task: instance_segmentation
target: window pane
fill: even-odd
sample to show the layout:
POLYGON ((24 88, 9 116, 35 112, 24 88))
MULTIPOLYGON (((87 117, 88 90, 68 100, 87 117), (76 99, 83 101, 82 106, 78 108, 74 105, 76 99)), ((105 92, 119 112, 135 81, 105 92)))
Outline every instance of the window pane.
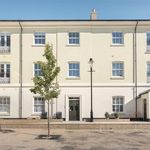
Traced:
POLYGON ((5 33, 1 33, 0 38, 0 46, 10 46, 10 35, 9 35, 5 33))
POLYGON ((69 73, 69 76, 74 77, 79 77, 80 75, 80 70, 79 63, 69 63, 69 71, 68 69, 69 73))
POLYGON ((34 36, 35 40, 35 44, 45 44, 45 33, 35 33, 34 36))
POLYGON ((113 103, 114 105, 116 101, 114 97, 113 99, 113 103))
POLYGON ((123 105, 120 105, 120 112, 123 112, 123 105))
POLYGON ((113 112, 123 112, 124 98, 122 97, 113 97, 113 103, 112 108, 113 112))
POLYGON ((121 77, 124 75, 124 64, 122 63, 113 63, 112 66, 112 76, 116 76, 121 77))
POLYGON ((8 77, 9 79, 10 75, 10 64, 6 64, 6 77, 8 77))
POLYGON ((3 36, 1 36, 1 46, 5 46, 5 37, 3 36))
POLYGON ((10 98, 8 97, 1 97, 0 100, 0 112, 9 113, 10 109, 10 98))
POLYGON ((7 39, 6 44, 8 46, 10 46, 10 36, 6 36, 8 37, 5 39, 7 39))
POLYGON ((40 65, 38 64, 34 64, 34 75, 37 76, 42 76, 42 70, 40 69, 40 65))
POLYGON ((150 33, 147 33, 147 46, 150 46, 150 33))
POLYGON ((112 110, 113 108, 113 112, 116 112, 115 106, 114 104, 112 110))
POLYGON ((147 68, 147 82, 150 82, 150 63, 148 61, 147 68))
POLYGON ((35 97, 34 100, 34 112, 36 112, 41 113, 45 111, 45 102, 43 98, 41 97, 35 97))
POLYGON ((115 44, 123 44, 123 33, 121 32, 113 32, 112 35, 112 43, 115 44))
POLYGON ((149 78, 150 76, 150 64, 147 64, 147 72, 149 78))
POLYGON ((116 104, 119 104, 119 98, 116 99, 116 104))
POLYGON ((67 35, 69 35, 69 44, 79 44, 79 33, 77 32, 71 32, 67 35))

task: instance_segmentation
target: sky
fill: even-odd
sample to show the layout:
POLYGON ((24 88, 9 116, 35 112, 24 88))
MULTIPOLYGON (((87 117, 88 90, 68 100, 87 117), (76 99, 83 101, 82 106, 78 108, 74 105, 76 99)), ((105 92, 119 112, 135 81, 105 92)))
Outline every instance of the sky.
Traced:
POLYGON ((8 20, 25 19, 23 20, 32 19, 47 19, 51 20, 72 19, 89 19, 90 17, 90 12, 91 12, 93 8, 95 8, 97 13, 98 19, 150 19, 150 0, 0 0, 0 19, 3 20, 8 20))

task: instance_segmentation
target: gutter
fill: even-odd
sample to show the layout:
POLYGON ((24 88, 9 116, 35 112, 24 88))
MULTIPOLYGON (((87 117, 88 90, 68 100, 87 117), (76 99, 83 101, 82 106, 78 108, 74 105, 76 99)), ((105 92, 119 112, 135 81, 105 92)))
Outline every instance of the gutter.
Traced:
POLYGON ((20 83, 19 88, 19 118, 22 118, 22 33, 23 29, 20 21, 18 21, 20 27, 20 31, 19 46, 19 85, 20 83))
POLYGON ((137 118, 137 99, 138 95, 137 90, 138 89, 137 84, 137 80, 138 82, 137 77, 138 79, 137 70, 137 65, 138 67, 137 60, 137 28, 139 21, 136 21, 136 24, 134 28, 134 32, 133 47, 133 80, 134 86, 133 90, 134 94, 133 92, 135 103, 135 118, 137 118))

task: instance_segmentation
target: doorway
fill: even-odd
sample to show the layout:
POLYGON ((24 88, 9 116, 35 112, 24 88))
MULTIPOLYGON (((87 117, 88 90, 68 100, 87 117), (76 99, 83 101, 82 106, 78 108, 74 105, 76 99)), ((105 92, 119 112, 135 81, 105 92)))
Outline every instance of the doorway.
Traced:
POLYGON ((69 121, 79 121, 80 119, 80 98, 78 97, 69 97, 69 121))
POLYGON ((148 100, 144 99, 143 104, 143 120, 146 121, 147 119, 147 101, 148 100))

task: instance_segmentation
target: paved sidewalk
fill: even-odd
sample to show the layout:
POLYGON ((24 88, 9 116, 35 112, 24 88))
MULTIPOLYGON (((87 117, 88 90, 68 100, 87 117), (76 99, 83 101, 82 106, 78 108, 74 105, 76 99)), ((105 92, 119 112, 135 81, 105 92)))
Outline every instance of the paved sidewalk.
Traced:
MULTIPOLYGON (((146 130, 150 129, 150 122, 141 122, 121 121, 120 119, 118 120, 106 120, 98 122, 83 122, 77 121, 72 122, 60 121, 50 122, 51 129, 148 129, 146 130)), ((0 119, 0 128, 47 128, 47 119, 36 119, 31 120, 25 119, 0 119)))
POLYGON ((94 130, 73 130, 53 129, 51 130, 52 138, 54 138, 49 140, 45 139, 41 139, 41 136, 47 134, 47 130, 45 129, 3 129, 0 133, 0 150, 150 150, 150 131, 148 130, 94 130))

